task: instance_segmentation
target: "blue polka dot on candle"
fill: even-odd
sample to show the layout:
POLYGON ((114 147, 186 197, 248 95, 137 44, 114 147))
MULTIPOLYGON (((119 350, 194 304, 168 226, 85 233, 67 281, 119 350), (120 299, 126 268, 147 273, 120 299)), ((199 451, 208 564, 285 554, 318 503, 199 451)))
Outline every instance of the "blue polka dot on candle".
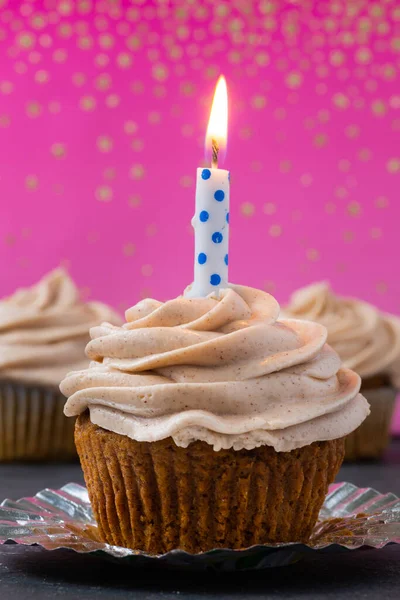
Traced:
POLYGON ((204 253, 199 253, 198 258, 198 263, 202 265, 206 263, 207 259, 207 255, 204 253))
POLYGON ((225 194, 223 190, 217 190, 214 194, 214 198, 219 202, 223 201, 225 197, 225 194))
POLYGON ((224 258, 224 261, 227 266, 228 264, 228 254, 226 254, 224 258))
POLYGON ((212 274, 210 278, 210 281, 211 285, 217 286, 218 285, 221 283, 221 277, 217 274, 212 274))
POLYGON ((211 171, 208 169, 203 169, 201 175, 202 179, 204 180, 208 180, 211 176, 211 171))
POLYGON ((205 222, 208 221, 209 217, 209 213, 207 211, 203 210, 202 212, 201 210, 199 217, 201 222, 205 222))
POLYGON ((226 221, 229 225, 229 211, 226 215, 226 221))
POLYGON ((216 232, 212 234, 212 241, 217 244, 221 243, 223 239, 223 237, 222 233, 218 232, 216 232))

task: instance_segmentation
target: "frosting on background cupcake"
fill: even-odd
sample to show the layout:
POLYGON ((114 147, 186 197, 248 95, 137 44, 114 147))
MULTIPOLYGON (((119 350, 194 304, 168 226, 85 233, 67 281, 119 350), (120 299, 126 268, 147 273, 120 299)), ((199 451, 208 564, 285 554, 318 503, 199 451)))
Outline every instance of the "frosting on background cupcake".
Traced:
POLYGON ((85 352, 93 361, 88 369, 68 374, 60 386, 63 393, 69 398, 65 407, 66 416, 78 415, 89 408, 92 422, 108 430, 130 437, 135 440, 152 442, 172 436, 177 445, 185 446, 198 439, 213 445, 215 450, 222 448, 249 449, 262 445, 271 445, 278 451, 288 451, 319 441, 343 437, 358 427, 370 411, 367 402, 359 393, 360 379, 357 374, 340 366, 340 358, 326 343, 327 331, 321 324, 291 320, 278 321, 279 305, 270 294, 240 286, 220 291, 220 296, 195 299, 180 297, 165 303, 152 300, 144 300, 126 312, 127 323, 120 327, 104 324, 91 330, 91 340, 85 352))
POLYGON ((328 342, 339 354, 345 366, 356 371, 363 378, 368 378, 377 375, 387 375, 396 387, 400 387, 400 319, 395 316, 383 313, 373 306, 358 299, 341 297, 333 293, 328 283, 322 281, 300 289, 293 294, 288 305, 284 310, 285 316, 315 321, 324 325, 328 331, 328 342))
POLYGON ((89 364, 84 352, 86 343, 89 339, 89 329, 105 320, 121 324, 121 318, 110 307, 98 302, 82 302, 79 297, 79 292, 70 277, 61 269, 56 269, 48 274, 35 285, 30 288, 17 290, 13 295, 0 301, 0 379, 25 383, 56 387, 68 371, 84 368, 89 364))

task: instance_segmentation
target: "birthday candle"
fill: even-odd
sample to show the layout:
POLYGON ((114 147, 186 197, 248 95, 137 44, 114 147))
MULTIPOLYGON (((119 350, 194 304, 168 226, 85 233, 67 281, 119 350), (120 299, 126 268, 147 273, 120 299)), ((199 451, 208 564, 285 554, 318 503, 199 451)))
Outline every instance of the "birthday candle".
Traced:
POLYGON ((226 146, 227 136, 227 120, 228 112, 227 91, 225 79, 221 76, 217 84, 216 88, 206 136, 206 154, 208 149, 212 155, 211 168, 197 168, 195 216, 192 221, 195 233, 194 282, 186 295, 190 297, 203 297, 228 286, 229 242, 229 212, 230 190, 230 176, 229 171, 218 168, 218 159, 226 146))

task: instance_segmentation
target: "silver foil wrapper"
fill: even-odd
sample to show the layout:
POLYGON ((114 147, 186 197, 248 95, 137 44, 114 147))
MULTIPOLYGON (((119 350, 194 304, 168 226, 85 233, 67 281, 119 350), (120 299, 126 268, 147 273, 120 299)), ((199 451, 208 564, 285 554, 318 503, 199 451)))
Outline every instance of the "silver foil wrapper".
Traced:
POLYGON ((293 543, 289 544, 260 545, 241 550, 217 549, 197 554, 190 554, 179 549, 160 555, 150 555, 144 552, 108 545, 100 540, 86 489, 81 485, 70 483, 58 490, 46 489, 37 493, 33 498, 25 498, 15 501, 5 499, 0 506, 0 543, 13 542, 26 545, 39 545, 48 550, 69 549, 79 553, 99 553, 105 558, 122 562, 134 563, 138 566, 181 568, 196 570, 228 571, 258 569, 289 564, 298 560, 303 554, 311 552, 326 552, 349 551, 364 547, 381 548, 390 543, 400 543, 400 499, 393 494, 382 494, 370 488, 359 488, 349 483, 340 483, 331 485, 316 525, 308 544, 293 543))

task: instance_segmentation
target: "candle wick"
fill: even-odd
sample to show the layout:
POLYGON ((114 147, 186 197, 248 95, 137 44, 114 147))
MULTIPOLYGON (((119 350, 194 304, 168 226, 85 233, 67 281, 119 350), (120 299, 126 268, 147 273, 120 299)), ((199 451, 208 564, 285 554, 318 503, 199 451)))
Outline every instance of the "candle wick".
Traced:
POLYGON ((212 168, 218 168, 218 160, 219 148, 218 143, 213 137, 211 141, 212 147, 212 159, 211 164, 212 168))

